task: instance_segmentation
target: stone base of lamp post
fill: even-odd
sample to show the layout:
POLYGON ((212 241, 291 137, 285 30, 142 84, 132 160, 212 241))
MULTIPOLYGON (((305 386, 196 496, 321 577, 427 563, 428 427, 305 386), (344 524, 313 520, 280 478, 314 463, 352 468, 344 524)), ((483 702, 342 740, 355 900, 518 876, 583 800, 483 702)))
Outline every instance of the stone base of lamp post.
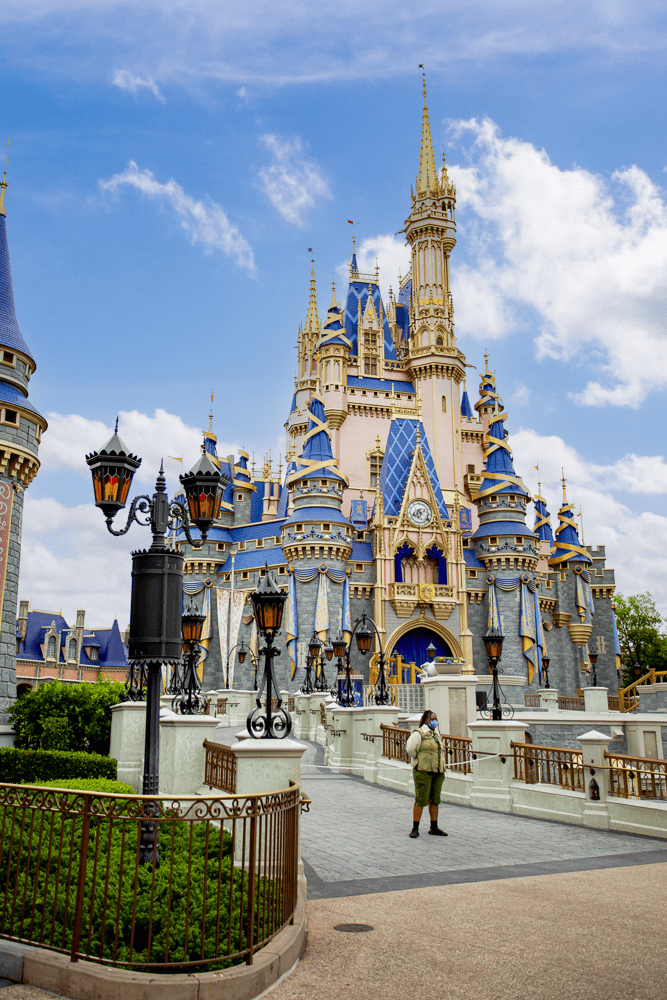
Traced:
POLYGON ((476 694, 478 679, 475 675, 458 674, 441 674, 425 677, 420 684, 424 690, 424 707, 436 713, 439 723, 439 729, 442 734, 447 734, 457 737, 468 737, 467 727, 469 723, 475 722, 477 717, 476 694))
POLYGON ((608 688, 599 686, 590 686, 584 688, 584 703, 586 712, 593 712, 597 714, 609 712, 608 701, 608 688))
POLYGON ((196 795, 204 780, 205 768, 205 749, 203 745, 204 740, 214 741, 218 720, 210 716, 192 715, 172 715, 160 720, 160 794, 173 795, 196 795))
POLYGON ((558 698, 558 690, 553 688, 546 689, 542 688, 539 691, 539 698, 540 708, 543 709, 550 713, 556 713, 559 711, 558 698))
POLYGON ((129 701, 120 703, 111 707, 112 718, 111 725, 110 756, 116 759, 118 764, 117 774, 118 780, 131 785, 137 795, 141 793, 144 761, 144 750, 146 719, 146 703, 129 701))

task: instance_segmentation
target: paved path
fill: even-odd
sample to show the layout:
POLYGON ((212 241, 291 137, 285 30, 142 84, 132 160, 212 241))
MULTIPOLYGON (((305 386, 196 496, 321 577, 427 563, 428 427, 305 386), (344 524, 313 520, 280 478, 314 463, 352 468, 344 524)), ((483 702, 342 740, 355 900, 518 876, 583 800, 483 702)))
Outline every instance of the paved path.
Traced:
POLYGON ((412 796, 366 783, 360 778, 334 774, 323 763, 323 749, 310 743, 303 762, 303 788, 312 800, 311 810, 302 819, 302 850, 310 900, 421 887, 662 862, 667 862, 667 843, 661 839, 608 832, 442 803, 439 822, 449 835, 446 839, 429 837, 426 810, 421 822, 421 836, 414 841, 408 837, 412 822, 412 796))

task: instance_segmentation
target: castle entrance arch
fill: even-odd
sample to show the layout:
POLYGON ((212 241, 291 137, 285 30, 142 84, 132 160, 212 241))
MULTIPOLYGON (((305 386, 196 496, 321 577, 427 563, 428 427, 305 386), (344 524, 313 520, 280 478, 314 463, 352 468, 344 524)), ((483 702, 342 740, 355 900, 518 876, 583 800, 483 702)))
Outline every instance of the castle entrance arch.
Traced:
POLYGON ((461 657, 460 647, 454 636, 438 622, 429 621, 427 626, 423 620, 413 625, 406 623, 398 628, 389 639, 387 646, 387 655, 397 658, 396 679, 398 683, 419 683, 419 675, 416 668, 428 661, 427 647, 432 643, 435 647, 437 656, 446 656, 461 657))

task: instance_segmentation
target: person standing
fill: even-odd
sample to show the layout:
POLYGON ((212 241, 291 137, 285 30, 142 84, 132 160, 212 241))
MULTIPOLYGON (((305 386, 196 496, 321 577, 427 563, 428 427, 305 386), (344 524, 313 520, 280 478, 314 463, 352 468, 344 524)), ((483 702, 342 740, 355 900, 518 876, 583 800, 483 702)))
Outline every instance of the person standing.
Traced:
POLYGON ((437 819, 445 768, 444 764, 445 758, 444 743, 438 731, 438 722, 436 714, 430 710, 425 710, 421 717, 418 729, 413 732, 407 741, 406 750, 412 762, 415 791, 415 803, 413 811, 413 827, 409 836, 416 839, 419 835, 419 825, 424 806, 428 806, 430 819, 429 834, 437 836, 447 836, 446 832, 438 827, 437 819))

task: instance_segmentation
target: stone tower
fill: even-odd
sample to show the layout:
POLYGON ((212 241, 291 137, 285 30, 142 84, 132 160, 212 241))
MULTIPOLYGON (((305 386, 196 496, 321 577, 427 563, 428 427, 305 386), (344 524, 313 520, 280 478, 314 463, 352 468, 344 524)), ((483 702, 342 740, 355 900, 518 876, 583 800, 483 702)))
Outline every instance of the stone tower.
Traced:
POLYGON ((0 592, 2 609, 0 631, 0 721, 5 722, 7 709, 16 696, 16 615, 21 547, 23 493, 39 469, 38 450, 41 436, 48 424, 28 400, 28 383, 37 366, 21 334, 16 318, 6 228, 5 191, 7 186, 6 175, 0 185, 0 448, 2 456, 0 463, 0 592))

